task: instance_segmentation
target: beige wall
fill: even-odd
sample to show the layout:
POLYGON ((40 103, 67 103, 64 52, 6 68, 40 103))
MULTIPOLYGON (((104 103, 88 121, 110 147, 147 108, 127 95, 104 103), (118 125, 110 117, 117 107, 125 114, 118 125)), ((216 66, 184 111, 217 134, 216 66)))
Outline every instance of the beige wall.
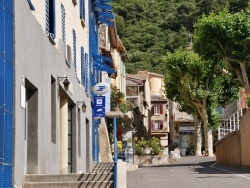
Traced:
MULTIPOLYGON (((61 5, 63 5, 65 9, 66 16, 65 20, 66 28, 65 26, 66 32, 66 44, 70 46, 71 46, 71 56, 73 59, 73 37, 72 30, 74 29, 76 33, 76 37, 77 43, 76 41, 77 67, 77 73, 78 79, 82 80, 81 79, 81 58, 80 53, 81 55, 80 47, 83 46, 86 53, 87 52, 89 51, 89 29, 88 27, 83 27, 80 21, 80 15, 79 0, 77 5, 74 5, 72 1, 64 0, 56 0, 55 3, 55 29, 55 39, 54 39, 56 43, 55 47, 59 50, 59 42, 62 38, 62 34, 61 9, 61 5)), ((45 1, 32 1, 32 4, 36 7, 35 11, 32 11, 33 14, 43 30, 46 32, 45 29, 46 22, 45 11, 45 1)), ((86 26, 88 25, 88 9, 85 9, 85 18, 84 22, 86 26)), ((85 7, 88 7, 88 1, 85 1, 85 7)), ((65 52, 60 52, 63 53, 65 52)))
POLYGON ((233 165, 250 166, 250 152, 249 148, 250 136, 249 138, 250 132, 250 110, 248 109, 240 121, 240 130, 229 135, 220 140, 216 145, 216 162, 221 163, 229 165, 233 165))
POLYGON ((250 151, 249 147, 250 139, 250 110, 248 109, 242 118, 240 124, 241 143, 241 164, 244 166, 250 166, 250 151))
POLYGON ((219 163, 230 165, 240 166, 240 149, 240 132, 238 131, 239 132, 235 132, 222 139, 222 141, 217 144, 216 147, 216 161, 219 163))

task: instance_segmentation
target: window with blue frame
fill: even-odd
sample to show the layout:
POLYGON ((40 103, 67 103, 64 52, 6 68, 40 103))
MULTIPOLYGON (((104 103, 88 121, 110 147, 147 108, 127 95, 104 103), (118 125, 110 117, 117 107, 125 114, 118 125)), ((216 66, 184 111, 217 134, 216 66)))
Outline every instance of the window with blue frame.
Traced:
POLYGON ((73 60, 75 71, 76 77, 78 81, 79 83, 80 81, 77 76, 77 56, 76 52, 77 54, 76 49, 76 33, 74 29, 72 30, 73 40, 73 60))
POLYGON ((63 5, 61 5, 61 26, 62 34, 62 38, 64 45, 64 51, 65 61, 66 59, 66 29, 65 20, 66 16, 65 9, 63 5))
POLYGON ((55 40, 54 42, 55 36, 55 0, 45 0, 46 16, 46 26, 45 28, 49 38, 52 44, 55 44, 55 40))
POLYGON ((81 78, 82 84, 85 88, 86 84, 86 66, 84 54, 84 49, 85 48, 81 47, 81 78))
POLYGON ((80 19, 86 20, 85 19, 85 0, 80 0, 80 7, 79 5, 80 9, 80 19))
POLYGON ((85 53, 85 60, 86 74, 86 84, 85 91, 87 96, 90 96, 90 70, 89 61, 89 57, 87 53, 85 53))
POLYGON ((32 2, 32 0, 27 0, 28 3, 30 7, 30 9, 35 11, 35 8, 32 2))

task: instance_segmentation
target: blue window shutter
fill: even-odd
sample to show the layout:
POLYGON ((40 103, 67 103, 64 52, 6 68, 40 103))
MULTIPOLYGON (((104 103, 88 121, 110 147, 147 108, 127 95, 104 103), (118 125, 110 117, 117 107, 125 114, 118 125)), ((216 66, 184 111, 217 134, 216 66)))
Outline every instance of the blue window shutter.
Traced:
POLYGON ((73 57, 75 72, 77 78, 77 69, 76 54, 76 34, 74 28, 72 32, 73 36, 73 57))
POLYGON ((49 33, 49 0, 45 0, 45 4, 46 12, 45 11, 46 15, 46 33, 49 33))
POLYGON ((86 73, 86 84, 85 91, 88 97, 89 95, 90 97, 90 70, 89 61, 89 57, 87 53, 85 53, 85 59, 86 73))
POLYGON ((85 48, 81 47, 81 78, 82 84, 85 88, 86 84, 86 69, 85 62, 84 53, 84 49, 85 48))
POLYGON ((54 40, 55 36, 55 4, 54 0, 45 0, 45 4, 46 12, 45 10, 46 16, 46 33, 48 33, 54 40))
POLYGON ((79 5, 80 9, 80 18, 84 20, 85 20, 85 0, 80 0, 80 7, 79 5))
POLYGON ((61 6, 61 17, 62 29, 61 27, 62 31, 62 38, 64 45, 64 55, 66 59, 66 30, 65 25, 66 27, 65 23, 65 19, 66 15, 64 6, 62 4, 61 6))

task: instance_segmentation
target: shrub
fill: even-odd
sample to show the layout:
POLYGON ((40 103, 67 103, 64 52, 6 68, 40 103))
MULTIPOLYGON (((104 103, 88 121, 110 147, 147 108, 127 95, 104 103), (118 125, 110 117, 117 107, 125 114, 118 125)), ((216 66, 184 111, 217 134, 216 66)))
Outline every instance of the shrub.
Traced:
POLYGON ((160 144, 160 139, 156 137, 152 137, 151 139, 147 140, 146 140, 142 137, 139 141, 138 137, 135 137, 133 140, 133 146, 135 150, 135 154, 137 155, 141 155, 145 154, 145 148, 151 148, 151 155, 158 155, 162 148, 162 146, 160 144))

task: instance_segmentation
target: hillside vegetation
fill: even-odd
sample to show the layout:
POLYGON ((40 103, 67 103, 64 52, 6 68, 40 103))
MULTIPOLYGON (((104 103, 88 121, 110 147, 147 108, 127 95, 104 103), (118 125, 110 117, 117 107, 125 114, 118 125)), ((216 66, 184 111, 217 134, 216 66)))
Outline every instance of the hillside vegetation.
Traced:
POLYGON ((212 12, 217 13, 226 8, 231 12, 237 12, 247 7, 249 1, 245 0, 113 0, 112 5, 116 18, 118 34, 126 48, 128 56, 131 62, 125 65, 128 73, 135 73, 139 70, 146 70, 162 74, 165 74, 165 67, 162 60, 167 52, 172 52, 181 47, 187 49, 192 42, 193 24, 201 17, 202 13, 207 15, 212 12))

